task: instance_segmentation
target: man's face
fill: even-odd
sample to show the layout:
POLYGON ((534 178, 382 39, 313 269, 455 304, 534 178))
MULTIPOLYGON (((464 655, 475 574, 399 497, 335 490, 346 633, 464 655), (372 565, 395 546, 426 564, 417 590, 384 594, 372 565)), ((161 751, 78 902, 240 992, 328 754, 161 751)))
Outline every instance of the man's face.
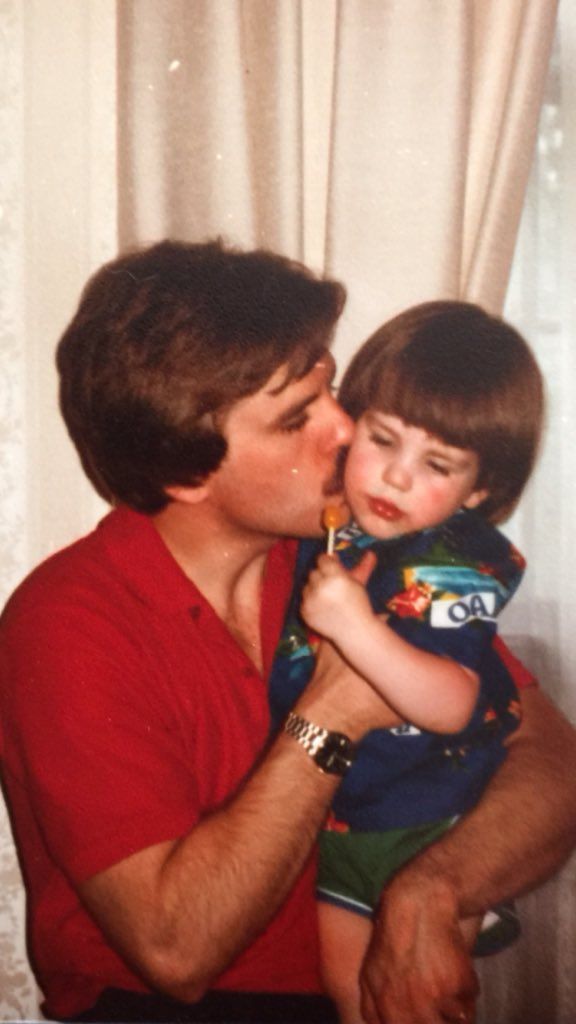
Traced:
POLYGON ((322 531, 321 514, 331 495, 340 490, 334 479, 339 451, 350 442, 353 430, 351 422, 332 395, 331 386, 335 368, 333 357, 327 352, 304 378, 290 381, 284 388, 285 368, 281 367, 258 392, 238 402, 226 416, 222 430, 229 446, 225 460, 208 481, 209 495, 214 507, 230 526, 252 533, 274 537, 319 535, 322 531))

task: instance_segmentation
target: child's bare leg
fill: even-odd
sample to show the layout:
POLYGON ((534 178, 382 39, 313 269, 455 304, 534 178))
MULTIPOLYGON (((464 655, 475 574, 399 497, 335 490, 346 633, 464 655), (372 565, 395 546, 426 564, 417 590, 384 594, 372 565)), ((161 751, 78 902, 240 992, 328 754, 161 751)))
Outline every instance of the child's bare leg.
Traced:
POLYGON ((318 907, 323 977, 326 990, 337 1006, 341 1024, 361 1024, 359 975, 372 933, 372 924, 369 918, 325 902, 319 902, 318 907))

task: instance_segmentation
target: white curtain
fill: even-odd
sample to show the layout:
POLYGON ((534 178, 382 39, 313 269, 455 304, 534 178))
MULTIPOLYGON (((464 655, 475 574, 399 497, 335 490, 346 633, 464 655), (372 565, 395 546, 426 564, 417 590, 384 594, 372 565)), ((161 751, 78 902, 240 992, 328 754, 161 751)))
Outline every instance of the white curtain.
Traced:
POLYGON ((196 240, 219 232, 244 245, 265 244, 341 277, 351 290, 336 349, 344 365, 360 339, 392 313, 413 302, 432 297, 469 297, 497 310, 502 306, 531 159, 556 10, 555 0, 305 0, 161 0, 125 0, 121 5, 119 100, 123 113, 120 141, 120 231, 123 245, 165 234, 196 240))
MULTIPOLYGON (((116 57, 115 4, 110 0, 4 0, 0 5, 0 584, 3 600, 28 570, 44 556, 89 529, 103 509, 82 476, 57 412, 54 347, 89 272, 116 251, 115 67, 116 57)), ((0 803, 0 1020, 39 1020, 38 995, 25 953, 23 893, 7 817, 0 803)))
MULTIPOLYGON (((0 198, 3 298, 0 308, 2 411, 0 426, 0 581, 4 595, 43 556, 87 530, 103 509, 85 483, 57 415, 52 351, 89 271, 121 247, 165 236, 199 239, 219 233, 243 246, 264 245, 301 259, 346 281, 349 304, 336 344, 342 366, 361 339, 387 316, 410 303, 433 297, 469 297, 498 311, 503 302, 533 147, 556 10, 552 0, 253 0, 5 0, 0 5, 0 135, 5 173, 0 198)), ((570 448, 570 332, 575 315, 566 277, 551 305, 563 324, 550 334, 548 318, 538 313, 535 283, 526 283, 528 303, 515 283, 510 314, 533 340, 532 313, 539 317, 538 348, 556 405, 541 469, 512 529, 530 557, 531 572, 512 610, 509 630, 567 710, 575 713, 569 633, 575 583, 569 578, 570 489, 576 479, 570 448)), ((576 914, 569 871, 523 903, 525 937, 517 948, 485 967, 482 1024, 567 1024, 576 1018, 571 966, 576 914)), ((0 839, 0 1020, 37 1018, 36 993, 23 954, 21 889, 6 821, 0 839)), ((566 177, 553 196, 566 237, 559 255, 553 231, 548 282, 557 266, 572 267, 567 214, 574 211, 566 177)), ((575 92, 569 53, 560 51, 563 110, 575 92)), ((574 146, 567 117, 557 163, 566 176, 574 146)), ((541 238, 529 223, 523 227, 521 258, 541 238)), ((571 11, 565 11, 561 38, 576 39, 571 11)))
MULTIPOLYGON (((576 123, 573 112, 576 99, 576 8, 565 2, 559 8, 559 31, 548 77, 533 168, 506 305, 506 314, 532 343, 546 378, 548 405, 547 426, 540 460, 528 492, 506 529, 529 558, 526 579, 506 613, 505 625, 513 646, 538 673, 544 687, 576 723, 576 647, 573 641, 576 617, 576 562, 572 532, 576 492, 576 462, 573 439, 576 428, 576 277, 576 123)), ((485 965, 484 1021, 573 1024, 576 1019, 576 857, 559 876, 542 889, 519 902, 525 936, 516 947, 485 965)))

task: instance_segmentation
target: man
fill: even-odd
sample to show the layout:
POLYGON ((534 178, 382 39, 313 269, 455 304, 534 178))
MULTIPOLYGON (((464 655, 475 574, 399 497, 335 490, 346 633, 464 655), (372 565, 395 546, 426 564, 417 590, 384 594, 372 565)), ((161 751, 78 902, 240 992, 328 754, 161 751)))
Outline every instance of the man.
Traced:
MULTIPOLYGON (((336 463, 352 427, 330 392, 334 364, 327 347, 343 304, 343 288, 270 253, 237 253, 218 244, 184 245, 166 242, 107 264, 89 283, 58 349, 62 412, 87 473, 99 492, 117 506, 93 534, 45 562, 17 591, 4 612, 0 669, 5 781, 29 897, 31 956, 46 997, 45 1012, 54 1018, 85 1020, 330 1020, 332 1013, 320 993, 313 896, 315 837, 353 753, 353 743, 370 728, 394 724, 394 714, 326 646, 316 673, 286 729, 270 743, 265 683, 291 583, 294 544, 281 538, 319 534, 322 507, 336 488, 336 463)), ((539 882, 560 864, 573 846, 576 791, 566 765, 576 763, 574 734, 534 686, 524 690, 524 723, 510 744, 510 759, 473 815, 397 877, 387 891, 363 978, 367 1021, 428 1022, 471 1019, 476 983, 456 921, 539 882)))

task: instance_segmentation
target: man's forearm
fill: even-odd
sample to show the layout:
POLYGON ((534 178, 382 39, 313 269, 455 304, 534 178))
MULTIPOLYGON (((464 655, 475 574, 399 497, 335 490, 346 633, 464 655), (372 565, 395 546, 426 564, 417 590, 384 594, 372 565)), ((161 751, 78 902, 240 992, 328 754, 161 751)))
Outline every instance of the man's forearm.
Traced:
POLYGON ((162 843, 133 855, 89 880, 81 889, 84 901, 115 947, 148 983, 182 1000, 196 1001, 239 953, 253 941, 285 899, 308 857, 338 781, 321 773, 294 740, 282 737, 243 789, 227 807, 202 821, 190 834, 174 842, 162 843))
MULTIPOLYGON (((151 985, 187 1001, 197 999, 268 923, 287 896, 308 857, 339 782, 338 776, 322 774, 300 745, 291 737, 280 735, 237 795, 221 810, 202 820, 187 836, 142 850, 84 883, 81 896, 115 947, 151 985)), ((338 657, 325 651, 311 685, 298 702, 297 709, 315 724, 359 738, 369 727, 386 726, 396 720, 370 686, 347 669, 338 657)))

